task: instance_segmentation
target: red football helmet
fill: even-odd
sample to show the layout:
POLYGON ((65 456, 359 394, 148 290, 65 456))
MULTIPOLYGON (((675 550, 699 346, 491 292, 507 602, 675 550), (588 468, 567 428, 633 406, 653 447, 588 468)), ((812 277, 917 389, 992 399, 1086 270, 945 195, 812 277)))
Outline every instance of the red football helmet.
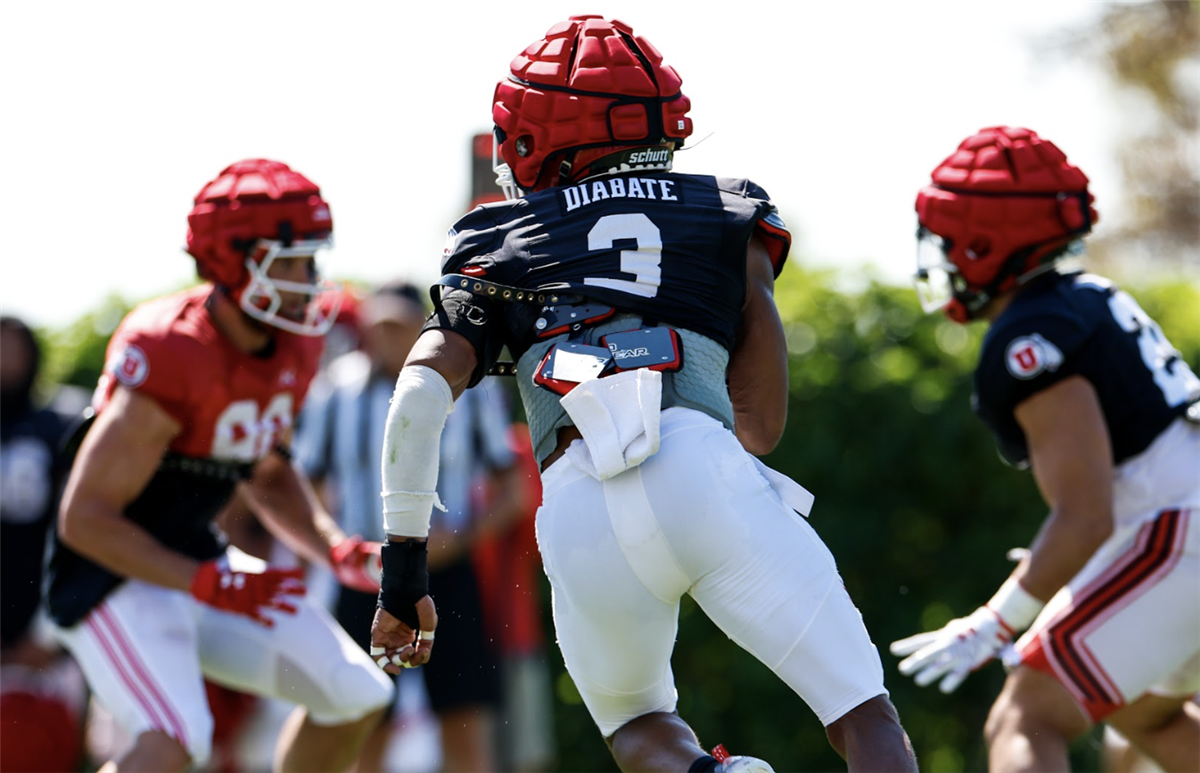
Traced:
POLYGON ((511 75, 495 87, 493 109, 497 181, 510 199, 518 195, 516 188, 529 192, 612 169, 670 169, 672 143, 678 148, 692 132, 689 99, 680 91, 682 80, 673 68, 663 63, 661 54, 643 37, 635 36, 629 24, 584 14, 557 24, 511 62, 511 75))
POLYGON ((320 295, 338 289, 335 283, 312 276, 311 282, 282 281, 268 277, 268 271, 275 259, 313 258, 319 249, 332 244, 332 221, 329 207, 315 184, 279 161, 248 159, 229 166, 197 193, 188 219, 187 252, 196 259, 199 276, 225 288, 248 315, 284 330, 303 335, 323 335, 337 317, 337 305, 311 302, 320 295), (284 292, 305 294, 310 298, 303 321, 279 314, 284 292))
POLYGON ((963 323, 973 318, 992 298, 1050 269, 1072 243, 1088 233, 1098 218, 1088 188, 1088 178, 1054 145, 1026 128, 989 127, 963 141, 955 152, 932 172, 932 184, 922 187, 915 202, 918 216, 918 269, 914 280, 925 311, 942 308, 950 319, 963 323))

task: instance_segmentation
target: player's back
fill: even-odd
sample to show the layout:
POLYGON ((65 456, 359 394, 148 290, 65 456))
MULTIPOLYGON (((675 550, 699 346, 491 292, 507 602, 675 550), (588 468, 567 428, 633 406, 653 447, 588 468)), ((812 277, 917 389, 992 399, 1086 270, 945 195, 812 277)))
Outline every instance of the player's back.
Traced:
MULTIPOLYGON (((555 429, 570 423, 558 399, 567 386, 535 387, 533 373, 556 381, 542 362, 560 344, 592 346, 611 353, 618 366, 633 367, 637 357, 674 363, 664 374, 662 408, 680 406, 702 411, 733 430, 733 411, 726 385, 726 372, 745 301, 747 246, 757 232, 767 244, 777 275, 785 259, 790 239, 765 191, 749 181, 657 172, 606 175, 569 186, 549 188, 515 201, 484 205, 465 216, 451 232, 442 271, 461 278, 450 284, 485 297, 491 292, 480 281, 536 291, 536 304, 498 304, 491 314, 504 316, 502 339, 518 362, 517 376, 539 463, 555 448, 555 429), (644 347, 631 339, 613 340, 614 333, 666 327, 671 342, 644 347)), ((492 344, 481 358, 484 369, 499 349, 492 344)), ((665 342, 662 331, 648 335, 665 342)))
POLYGON ((453 230, 443 272, 465 274, 523 288, 581 294, 587 298, 645 318, 672 324, 704 335, 732 350, 745 293, 745 247, 757 223, 774 211, 765 192, 750 181, 656 172, 604 176, 573 185, 542 190, 517 201, 485 205, 461 220, 453 230))

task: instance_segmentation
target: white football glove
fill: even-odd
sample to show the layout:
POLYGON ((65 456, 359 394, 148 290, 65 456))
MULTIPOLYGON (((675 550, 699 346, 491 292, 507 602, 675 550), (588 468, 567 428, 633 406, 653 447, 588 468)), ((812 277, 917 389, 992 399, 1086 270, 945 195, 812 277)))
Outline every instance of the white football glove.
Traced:
POLYGON ((918 634, 893 642, 889 647, 893 655, 908 657, 899 664, 899 671, 906 676, 915 674, 915 683, 925 687, 943 676, 938 688, 944 693, 951 693, 962 683, 968 674, 991 660, 1005 647, 1011 644, 1012 632, 989 607, 983 606, 967 617, 952 620, 940 630, 918 634))
POLYGON ((1030 595, 1011 577, 987 604, 966 617, 953 620, 937 631, 922 633, 893 642, 889 647, 893 655, 907 656, 898 666, 903 675, 914 675, 917 686, 926 686, 941 678, 939 689, 944 693, 951 693, 963 682, 968 674, 984 665, 1010 646, 1014 634, 1032 623, 1044 603, 1030 595))

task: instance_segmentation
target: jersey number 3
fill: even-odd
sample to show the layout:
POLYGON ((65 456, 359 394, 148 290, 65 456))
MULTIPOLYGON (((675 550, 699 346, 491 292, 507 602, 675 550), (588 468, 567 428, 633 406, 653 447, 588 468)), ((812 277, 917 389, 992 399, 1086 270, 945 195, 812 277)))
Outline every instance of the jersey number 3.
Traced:
POLYGON ((590 277, 583 280, 585 284, 607 288, 651 299, 657 294, 661 281, 662 242, 660 229, 645 215, 640 213, 604 215, 588 233, 588 251, 610 250, 618 240, 635 240, 636 249, 624 249, 620 251, 620 271, 635 275, 635 280, 590 277))

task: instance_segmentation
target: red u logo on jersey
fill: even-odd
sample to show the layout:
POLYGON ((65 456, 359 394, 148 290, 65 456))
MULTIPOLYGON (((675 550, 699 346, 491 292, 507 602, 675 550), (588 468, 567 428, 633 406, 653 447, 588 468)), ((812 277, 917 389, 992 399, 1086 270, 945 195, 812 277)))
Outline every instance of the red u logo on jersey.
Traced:
POLYGON ((1006 352, 1006 365, 1008 370, 1014 377, 1024 380, 1030 379, 1045 371, 1055 371, 1063 363, 1063 355, 1059 349, 1039 334, 1035 334, 1028 336, 1017 337, 1008 345, 1006 352))

